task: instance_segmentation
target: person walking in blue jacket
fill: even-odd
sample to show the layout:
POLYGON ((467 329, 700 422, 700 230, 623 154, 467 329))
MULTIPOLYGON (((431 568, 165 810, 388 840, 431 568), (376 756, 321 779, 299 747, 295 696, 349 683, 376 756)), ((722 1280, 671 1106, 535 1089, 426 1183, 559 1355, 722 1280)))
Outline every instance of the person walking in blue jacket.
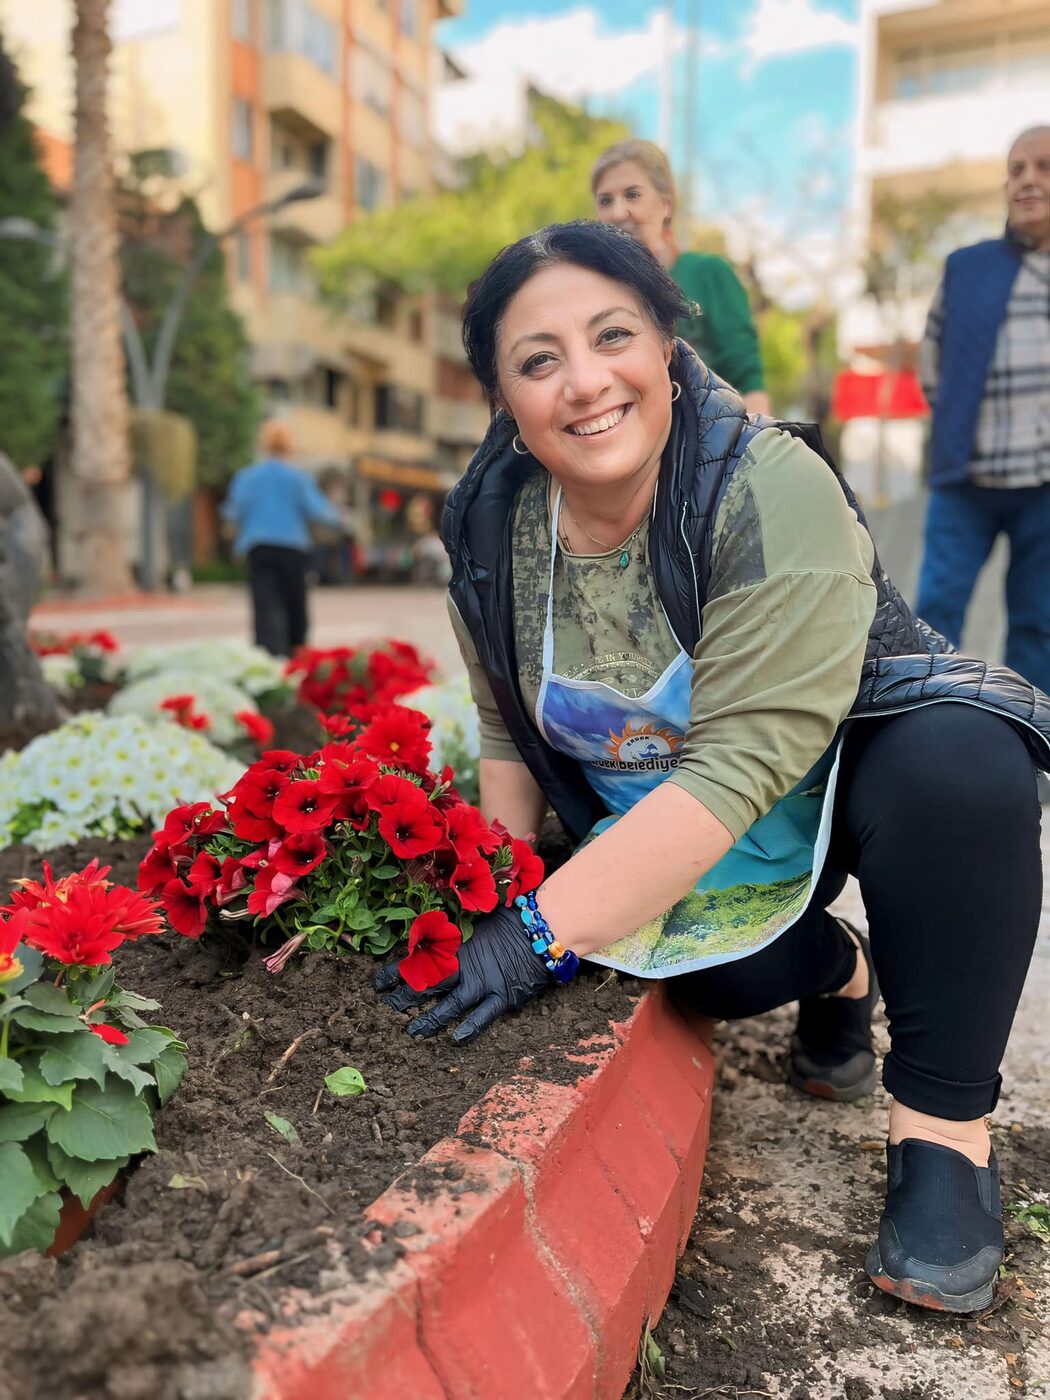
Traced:
POLYGON ((999 533, 1006 533, 1011 548, 1006 587, 1008 625, 1006 664, 1041 689, 1050 689, 1050 124, 1027 129, 1016 139, 1008 155, 1005 189, 1008 215, 1004 236, 957 250, 948 257, 941 285, 930 312, 921 357, 923 386, 933 409, 929 506, 916 612, 932 627, 958 646, 975 581, 999 533))
POLYGON ((342 521, 338 511, 306 472, 290 464, 291 444, 287 429, 277 422, 264 426, 262 441, 263 458, 239 471, 233 478, 223 509, 223 516, 236 528, 235 552, 247 558, 256 643, 274 655, 289 656, 305 642, 308 628, 306 575, 312 547, 310 525, 319 524, 341 531, 342 521))

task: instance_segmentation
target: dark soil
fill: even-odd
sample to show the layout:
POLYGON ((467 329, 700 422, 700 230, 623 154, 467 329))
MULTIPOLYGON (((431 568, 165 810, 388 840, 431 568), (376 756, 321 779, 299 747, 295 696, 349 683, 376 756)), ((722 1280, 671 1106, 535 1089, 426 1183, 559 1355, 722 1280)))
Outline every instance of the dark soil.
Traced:
MULTIPOLYGON (((148 939, 122 951, 117 972, 122 985, 163 1002, 156 1019, 174 1028, 189 1045, 190 1066, 177 1096, 157 1120, 158 1155, 144 1158, 83 1241, 58 1262, 25 1255, 0 1265, 0 1336, 5 1337, 0 1399, 231 1400, 248 1393, 247 1341, 233 1320, 247 1308, 260 1327, 279 1317, 285 1290, 294 1285, 322 1295, 361 1274, 367 1208, 394 1178, 455 1127, 463 1114, 491 1085, 514 1074, 523 1055, 549 1045, 570 1045, 630 1013, 638 986, 599 970, 499 1023, 472 1047, 457 1048, 447 1036, 417 1042, 405 1034, 406 1020, 383 1005, 371 989, 372 961, 364 956, 298 958, 277 977, 267 972, 257 951, 247 955, 233 944, 148 939), (324 1088, 324 1076, 347 1064, 360 1069, 368 1088, 361 1097, 337 1099, 324 1088), (263 1117, 269 1111, 290 1122, 301 1140, 291 1144, 263 1117)), ((56 874, 79 868, 94 855, 113 867, 113 879, 131 884, 148 841, 132 843, 89 842, 49 853, 56 874)), ((39 856, 24 847, 0 852, 0 884, 39 870, 39 856)), ((403 1247, 391 1238, 379 1260, 392 1263, 403 1247)))
MULTIPOLYGON (((1048 1262, 1047 1248, 1022 1225, 1008 1222, 1006 1274, 992 1308, 980 1317, 954 1317, 913 1308, 875 1290, 863 1271, 864 1253, 875 1231, 884 1195, 884 1100, 878 1105, 823 1105, 804 1099, 783 1083, 782 1055, 794 1014, 786 1008, 764 1017, 720 1028, 712 1136, 698 1214, 669 1299, 654 1335, 667 1367, 663 1383, 636 1373, 627 1400, 777 1396, 782 1400, 966 1400, 1041 1392, 1047 1378, 1026 1375, 1025 1346, 1043 1331, 1038 1302, 1048 1262), (989 1389, 987 1375, 992 1368, 1000 1378, 989 1389)), ((1050 1181, 1050 1135, 1043 1129, 1007 1123, 992 1128, 1002 1172, 1004 1203, 1015 1201, 1050 1181)))

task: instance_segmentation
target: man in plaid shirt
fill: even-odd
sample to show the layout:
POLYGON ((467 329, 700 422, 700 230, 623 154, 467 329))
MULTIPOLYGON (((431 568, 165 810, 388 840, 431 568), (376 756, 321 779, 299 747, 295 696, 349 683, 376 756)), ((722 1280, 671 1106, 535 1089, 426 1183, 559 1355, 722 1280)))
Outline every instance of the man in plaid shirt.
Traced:
POLYGON ((922 618, 958 646, 965 614, 977 576, 1000 532, 1010 539, 1010 562, 1006 585, 1008 623, 1007 664, 1045 691, 1050 691, 1050 126, 1038 126, 1019 135, 1009 153, 1005 188, 1009 220, 1003 237, 953 252, 929 315, 921 356, 923 385, 933 410, 929 507, 917 609, 922 618))

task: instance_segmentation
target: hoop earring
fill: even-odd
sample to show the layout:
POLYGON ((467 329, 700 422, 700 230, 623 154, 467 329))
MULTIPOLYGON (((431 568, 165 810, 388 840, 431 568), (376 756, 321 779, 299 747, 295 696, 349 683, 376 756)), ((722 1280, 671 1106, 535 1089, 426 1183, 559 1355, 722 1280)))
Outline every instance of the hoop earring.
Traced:
POLYGON ((682 391, 682 387, 680 382, 671 380, 672 386, 671 402, 674 403, 681 397, 682 391))
POLYGON ((512 439, 511 445, 514 452, 518 455, 529 455, 529 449, 522 444, 521 446, 517 445, 521 442, 520 434, 516 433, 512 439))

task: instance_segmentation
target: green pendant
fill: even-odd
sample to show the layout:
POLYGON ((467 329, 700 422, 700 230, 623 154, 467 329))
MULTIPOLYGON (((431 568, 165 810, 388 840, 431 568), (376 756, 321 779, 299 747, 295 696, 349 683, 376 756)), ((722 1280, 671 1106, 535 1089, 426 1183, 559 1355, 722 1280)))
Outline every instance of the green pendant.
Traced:
POLYGON ((619 563, 621 569, 625 569, 629 566, 630 558, 629 553, 625 548, 620 556, 619 563))

